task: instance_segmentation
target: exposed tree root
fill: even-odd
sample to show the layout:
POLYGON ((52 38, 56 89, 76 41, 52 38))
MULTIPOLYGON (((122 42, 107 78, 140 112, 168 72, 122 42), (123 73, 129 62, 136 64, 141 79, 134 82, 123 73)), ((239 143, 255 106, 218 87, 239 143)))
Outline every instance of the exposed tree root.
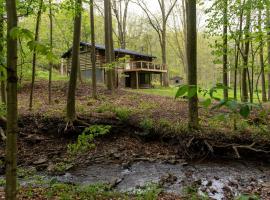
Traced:
MULTIPOLYGON (((266 150, 263 146, 257 145, 256 141, 249 145, 244 145, 238 144, 232 143, 234 144, 228 144, 224 143, 222 144, 218 143, 208 140, 204 139, 204 140, 199 139, 195 139, 193 136, 191 139, 187 141, 184 151, 186 155, 187 156, 192 159, 205 158, 209 153, 213 154, 215 153, 215 149, 224 149, 225 154, 231 151, 227 151, 231 149, 236 154, 236 158, 240 159, 241 157, 240 153, 239 152, 240 149, 244 149, 257 153, 262 153, 269 154, 270 150, 266 150)), ((269 149, 269 148, 270 147, 266 148, 269 149)))

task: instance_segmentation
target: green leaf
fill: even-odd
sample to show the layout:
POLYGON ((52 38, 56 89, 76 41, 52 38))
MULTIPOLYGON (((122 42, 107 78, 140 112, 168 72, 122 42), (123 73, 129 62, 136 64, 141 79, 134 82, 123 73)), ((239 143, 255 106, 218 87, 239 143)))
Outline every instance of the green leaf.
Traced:
POLYGON ((203 106, 207 108, 208 107, 211 105, 212 101, 209 97, 208 99, 204 100, 202 103, 203 106))
POLYGON ((188 89, 188 98, 190 98, 194 97, 197 93, 197 87, 195 86, 189 86, 188 89))
POLYGON ((250 107, 247 105, 243 105, 242 107, 241 105, 240 111, 240 115, 245 118, 247 118, 249 116, 250 112, 250 107))
POLYGON ((189 88, 189 86, 187 85, 183 85, 179 87, 175 96, 175 99, 183 96, 188 92, 189 88))

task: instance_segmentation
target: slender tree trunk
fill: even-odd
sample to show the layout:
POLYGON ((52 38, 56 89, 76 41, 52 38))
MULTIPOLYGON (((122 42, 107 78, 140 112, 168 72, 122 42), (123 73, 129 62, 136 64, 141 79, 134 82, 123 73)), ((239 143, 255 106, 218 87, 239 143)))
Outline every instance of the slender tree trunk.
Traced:
MULTIPOLYGON (((53 19, 52 12, 52 0, 49 0, 49 11, 50 27, 50 50, 52 53, 53 49, 53 21, 52 17, 53 19)), ((52 72, 53 64, 51 60, 49 63, 49 79, 48 90, 48 94, 49 104, 51 104, 52 100, 51 88, 52 84, 52 72)))
POLYGON ((227 14, 228 6, 228 0, 223 0, 223 20, 223 84, 225 87, 223 91, 223 93, 224 99, 228 99, 228 12, 227 14))
MULTIPOLYGON (((197 42, 196 11, 196 0, 186 0, 187 24, 187 49, 186 47, 187 52, 188 74, 188 85, 197 88, 197 42)), ((188 102, 189 106, 189 128, 192 129, 196 129, 199 127, 198 110, 198 101, 197 92, 196 95, 190 98, 189 98, 188 102)))
POLYGON ((81 17, 82 1, 80 0, 76 0, 75 13, 74 26, 73 39, 72 58, 72 63, 70 77, 68 94, 67 105, 67 119, 71 126, 76 119, 75 98, 77 81, 77 75, 79 63, 80 44, 81 24, 81 17))
MULTIPOLYGON (((165 4, 164 0, 161 0, 161 4, 162 20, 162 37, 161 41, 162 40, 161 48, 162 52, 162 63, 165 69, 168 70, 167 63, 167 30, 167 23, 165 9, 165 4)), ((163 85, 166 87, 170 86, 169 85, 169 70, 167 73, 163 74, 163 85)))
MULTIPOLYGON (((268 27, 267 36, 267 46, 268 62, 268 68, 270 68, 270 3, 267 3, 266 7, 267 7, 266 11, 267 17, 267 29, 268 27)), ((267 75, 268 77, 268 101, 270 101, 270 71, 269 70, 267 75)))
MULTIPOLYGON (((111 5, 111 1, 109 0, 104 0, 105 18, 105 46, 106 52, 105 50, 106 64, 108 65, 112 65, 112 62, 113 64, 115 58, 114 53, 113 45, 112 30, 112 24, 111 5)), ((114 91, 115 83, 115 71, 114 67, 110 66, 109 67, 107 71, 107 86, 108 90, 114 91)))
POLYGON ((260 35, 260 53, 259 51, 260 58, 261 74, 262 93, 262 101, 265 102, 267 101, 266 88, 265 74, 264 57, 264 43, 263 39, 262 24, 262 11, 263 10, 259 9, 258 22, 259 31, 260 35))
POLYGON ((237 80, 238 72, 239 56, 239 50, 237 46, 237 45, 236 43, 235 54, 235 62, 234 77, 234 99, 237 100, 237 86, 238 84, 237 85, 238 78, 237 80))
MULTIPOLYGON (((32 77, 31 88, 30 95, 29 108, 31 111, 33 104, 33 99, 34 87, 35 81, 36 65, 36 59, 37 53, 36 55, 36 50, 35 47, 33 51, 32 68, 32 77)), ((37 16, 35 31, 35 41, 39 41, 39 33, 41 18, 43 4, 43 0, 40 0, 39 8, 37 16)))
POLYGON ((10 31, 17 27, 17 23, 16 2, 15 0, 6 0, 7 20, 7 80, 7 128, 6 135, 7 135, 6 146, 6 192, 5 196, 7 200, 16 200, 17 188, 16 190, 17 184, 16 174, 17 170, 17 135, 18 129, 17 125, 18 121, 17 98, 17 84, 18 80, 17 75, 17 39, 10 37, 10 31))
MULTIPOLYGON (((244 10, 243 7, 240 14, 240 18, 239 23, 240 24, 239 29, 239 33, 238 37, 235 42, 236 47, 235 64, 235 71, 234 76, 235 74, 234 81, 234 99, 237 100, 237 91, 238 79, 237 75, 238 77, 238 71, 239 61, 240 63, 239 57, 241 49, 241 41, 242 37, 243 19, 244 10)), ((241 94, 242 88, 241 90, 242 86, 241 88, 241 82, 238 84, 240 85, 239 90, 240 88, 240 96, 242 96, 241 94)), ((241 72, 240 73, 241 75, 241 72)))
MULTIPOLYGON (((247 83, 248 69, 249 53, 250 45, 250 30, 251 14, 251 10, 250 5, 247 11, 246 19, 245 36, 244 48, 243 63, 243 68, 244 66, 242 73, 242 100, 243 102, 247 102, 248 100, 248 87, 247 83)), ((250 4, 250 2, 246 2, 249 4, 250 4)))
POLYGON ((92 70, 92 95, 95 100, 97 97, 97 91, 96 74, 96 54, 95 33, 94 10, 94 0, 90 0, 90 17, 91 35, 91 52, 92 70))
MULTIPOLYGON (((0 11, 0 56, 1 62, 4 60, 5 55, 4 50, 4 5, 2 1, 1 0, 0 11)), ((1 86, 1 102, 5 104, 6 104, 6 77, 4 77, 4 74, 1 70, 0 74, 1 86)), ((2 62, 1 64, 0 62, 0 68, 2 68, 2 70, 5 70, 4 65, 2 62)))

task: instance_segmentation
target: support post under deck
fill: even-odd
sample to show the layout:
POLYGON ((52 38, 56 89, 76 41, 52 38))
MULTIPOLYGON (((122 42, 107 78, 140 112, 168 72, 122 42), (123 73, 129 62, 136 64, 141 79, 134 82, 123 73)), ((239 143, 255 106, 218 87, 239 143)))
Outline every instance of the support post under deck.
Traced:
POLYGON ((161 72, 160 77, 160 86, 163 86, 163 74, 161 72))
POLYGON ((139 74, 137 70, 136 75, 136 89, 139 89, 139 74))

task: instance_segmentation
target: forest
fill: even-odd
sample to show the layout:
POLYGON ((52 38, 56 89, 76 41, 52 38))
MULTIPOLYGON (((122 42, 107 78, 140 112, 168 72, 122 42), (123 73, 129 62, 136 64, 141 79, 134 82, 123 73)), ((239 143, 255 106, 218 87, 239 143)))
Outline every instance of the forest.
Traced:
POLYGON ((270 200, 270 0, 0 0, 0 198, 10 200, 130 200, 270 200))

